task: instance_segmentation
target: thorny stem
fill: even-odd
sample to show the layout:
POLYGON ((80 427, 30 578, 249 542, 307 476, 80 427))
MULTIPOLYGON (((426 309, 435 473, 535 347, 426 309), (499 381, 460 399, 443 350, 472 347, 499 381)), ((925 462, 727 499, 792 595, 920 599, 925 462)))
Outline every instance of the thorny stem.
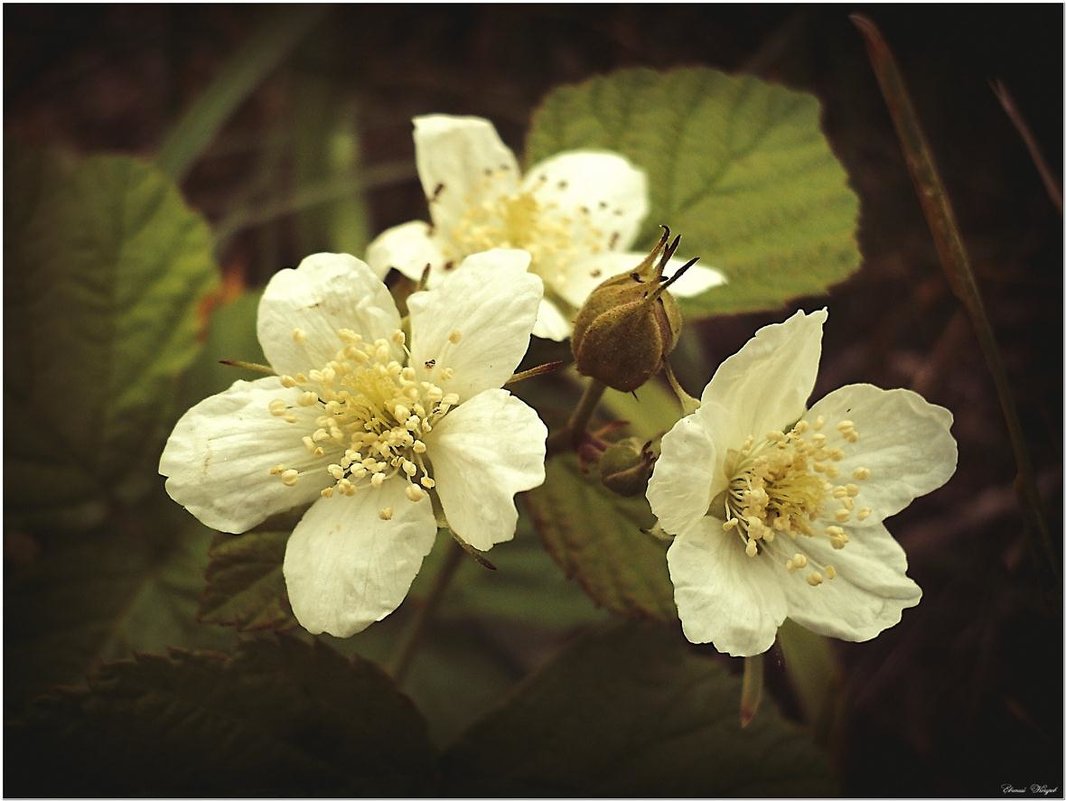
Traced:
POLYGON ((402 684, 422 640, 428 622, 443 597, 446 590, 465 556, 464 550, 453 541, 449 546, 444 563, 435 577, 434 582, 424 602, 417 612, 415 617, 393 659, 390 672, 397 685, 402 684))
POLYGON ((585 434, 589 422, 595 409, 607 388, 605 383, 595 378, 591 378, 584 391, 565 428, 551 436, 548 443, 548 452, 553 452, 570 447, 577 447, 581 442, 585 434))
POLYGON ((852 20, 864 37, 871 63, 895 126, 904 156, 931 232, 943 270, 954 293, 967 311, 993 380, 1014 454, 1017 470, 1015 484, 1023 514, 1028 518, 1027 530, 1033 538, 1033 548, 1043 552, 1056 579, 1061 579, 1059 561, 1048 528, 1010 382, 948 195, 893 55, 874 23, 859 15, 851 15, 852 20))

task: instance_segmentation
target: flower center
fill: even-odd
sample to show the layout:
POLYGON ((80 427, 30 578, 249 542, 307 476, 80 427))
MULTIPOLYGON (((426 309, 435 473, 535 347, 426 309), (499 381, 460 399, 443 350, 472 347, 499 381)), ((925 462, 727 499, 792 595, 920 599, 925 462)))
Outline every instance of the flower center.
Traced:
MULTIPOLYGON (((771 431, 758 441, 750 435, 739 450, 729 450, 726 463, 727 474, 731 476, 728 487, 713 500, 709 513, 724 519, 723 531, 737 533, 749 558, 769 551, 768 545, 781 533, 796 541, 799 537, 827 537, 835 550, 844 548, 849 538, 843 527, 854 516, 861 521, 873 513, 869 507, 854 508, 860 489, 857 483, 835 484, 841 473, 838 464, 845 459, 847 446, 859 440, 853 421, 840 421, 832 437, 822 432, 826 421, 820 416, 813 425, 802 419, 789 432, 771 431), (833 523, 827 526, 816 525, 819 521, 833 523)), ((807 554, 797 553, 783 564, 790 573, 813 565, 818 568, 807 575, 807 582, 813 586, 836 576, 835 567, 814 562, 807 554)), ((852 471, 854 481, 866 481, 871 470, 861 467, 852 471)))
MULTIPOLYGON (((502 172, 491 172, 485 176, 480 187, 467 198, 465 211, 446 238, 455 252, 448 255, 456 259, 491 248, 514 248, 526 250, 531 256, 531 270, 542 277, 555 281, 563 279, 579 257, 602 252, 613 246, 607 235, 592 221, 590 208, 580 207, 577 211, 578 219, 564 212, 558 204, 543 197, 553 180, 542 174, 539 184, 532 189, 515 193, 502 193, 493 184, 503 178, 502 172)), ((563 181, 555 183, 554 189, 564 190, 567 184, 563 181)))
MULTIPOLYGON (((302 475, 318 470, 325 470, 335 482, 321 491, 326 498, 337 492, 348 496, 365 486, 377 487, 396 475, 407 481, 406 495, 412 501, 419 501, 434 484, 423 438, 458 401, 458 395, 444 392, 437 384, 417 379, 414 369, 395 359, 396 346, 404 345, 404 333, 396 330, 390 341, 381 338, 371 343, 349 329, 337 332, 344 344, 323 368, 280 378, 285 387, 303 389, 297 400, 298 406, 320 408, 313 432, 302 439, 310 458, 304 465, 277 465, 269 471, 287 485, 294 486, 302 475)), ((287 401, 278 398, 270 403, 270 413, 291 423, 299 419, 287 401)), ((450 368, 442 369, 439 380, 444 383, 452 377, 450 368)), ((386 520, 393 512, 387 506, 378 513, 386 520)), ((296 328, 293 337, 300 342, 305 333, 296 328)))

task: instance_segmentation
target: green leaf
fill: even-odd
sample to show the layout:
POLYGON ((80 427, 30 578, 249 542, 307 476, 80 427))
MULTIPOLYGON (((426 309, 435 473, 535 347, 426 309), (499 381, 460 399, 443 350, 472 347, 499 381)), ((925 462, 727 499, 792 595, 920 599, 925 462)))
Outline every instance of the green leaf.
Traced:
POLYGON ((629 623, 583 639, 519 687, 504 706, 475 725, 446 753, 444 767, 447 794, 468 796, 681 797, 830 795, 835 788, 823 755, 767 702, 748 729, 739 728, 740 681, 704 650, 687 647, 678 632, 651 625, 629 623))
POLYGON ((206 572, 207 585, 200 602, 199 617, 202 622, 230 626, 242 631, 292 628, 296 623, 286 597, 282 567, 286 545, 292 530, 274 530, 269 529, 248 531, 242 535, 216 534, 209 551, 210 563, 206 572))
POLYGON ((569 454, 551 459, 546 466, 546 480, 542 486, 522 496, 523 505, 551 555, 568 576, 575 577, 589 596, 598 604, 613 612, 628 616, 677 620, 672 587, 667 572, 664 545, 641 532, 656 522, 643 498, 622 498, 603 488, 596 473, 582 474, 574 456, 569 454))
POLYGON ((310 645, 288 638, 246 641, 234 658, 178 651, 168 657, 138 656, 134 661, 104 666, 84 690, 65 692, 42 701, 24 725, 8 728, 5 791, 19 795, 188 796, 216 795, 287 796, 297 795, 394 796, 425 794, 433 778, 434 756, 421 715, 380 670, 361 660, 349 660, 320 645, 310 645), (57 756, 62 759, 62 770, 55 770, 57 756))
POLYGON ((129 656, 133 652, 163 651, 170 646, 225 648, 233 641, 231 633, 197 623, 196 612, 211 534, 167 499, 159 498, 155 505, 128 512, 101 530, 40 536, 14 531, 5 532, 5 707, 10 710, 53 685, 77 681, 98 664, 129 656))
POLYGON ((89 527, 100 523, 111 500, 131 502, 155 482, 155 463, 174 414, 174 382, 197 354, 197 307, 217 282, 210 232, 202 218, 187 207, 173 184, 155 168, 128 157, 98 156, 71 164, 56 156, 11 149, 11 169, 5 181, 4 301, 7 510, 26 525, 89 527))
POLYGON ((573 149, 608 149, 622 153, 648 173, 651 207, 640 241, 650 244, 660 223, 683 235, 682 251, 686 258, 698 255, 728 276, 729 284, 682 303, 688 314, 699 316, 776 308, 791 298, 822 293, 858 269, 861 259, 856 240, 858 200, 821 130, 817 98, 748 76, 732 76, 702 67, 661 72, 632 68, 553 91, 534 116, 527 144, 527 164, 533 164, 557 152, 573 149))

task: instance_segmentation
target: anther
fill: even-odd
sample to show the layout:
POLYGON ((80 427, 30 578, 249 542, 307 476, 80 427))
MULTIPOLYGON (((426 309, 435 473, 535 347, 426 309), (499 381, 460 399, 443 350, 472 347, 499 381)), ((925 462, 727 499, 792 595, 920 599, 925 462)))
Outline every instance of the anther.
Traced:
POLYGON ((869 507, 863 507, 858 510, 857 516, 860 521, 864 520, 869 517, 872 513, 872 509, 869 507))
POLYGON ((297 482, 299 477, 298 471, 294 469, 286 469, 281 474, 281 479, 283 484, 290 487, 294 486, 297 482))
POLYGON ((383 484, 386 479, 385 473, 380 472, 375 472, 371 478, 371 485, 375 488, 379 488, 383 484))
POLYGON ((389 506, 381 508, 378 513, 379 518, 384 521, 387 521, 393 519, 393 508, 389 506))
POLYGON ((292 376, 287 375, 283 375, 280 377, 280 381, 283 387, 288 388, 292 388, 298 385, 296 381, 292 376))
POLYGON ((822 583, 823 579, 820 573, 814 572, 809 574, 808 574, 806 578, 807 582, 810 586, 815 587, 822 583))
POLYGON ((836 569, 832 565, 828 565, 825 569, 825 577, 830 580, 834 579, 836 577, 837 573, 836 569))
POLYGON ((755 539, 748 539, 747 543, 745 547, 745 552, 748 557, 755 557, 758 551, 757 546, 755 539))
POLYGON ((853 471, 853 478, 857 480, 866 480, 870 478, 871 472, 868 468, 864 467, 859 467, 853 471))
POLYGON ((303 329, 299 328, 294 328, 292 332, 292 338, 296 344, 302 344, 306 341, 307 335, 303 329))
POLYGON ((448 337, 449 342, 452 344, 457 344, 462 340, 462 335, 460 331, 456 329, 451 331, 448 337))
POLYGON ((405 493, 409 500, 416 502, 420 501, 425 496, 425 492, 419 487, 412 484, 408 484, 405 490, 405 493))
POLYGON ((317 394, 312 391, 305 391, 298 397, 298 404, 305 407, 313 405, 318 402, 319 399, 317 394))

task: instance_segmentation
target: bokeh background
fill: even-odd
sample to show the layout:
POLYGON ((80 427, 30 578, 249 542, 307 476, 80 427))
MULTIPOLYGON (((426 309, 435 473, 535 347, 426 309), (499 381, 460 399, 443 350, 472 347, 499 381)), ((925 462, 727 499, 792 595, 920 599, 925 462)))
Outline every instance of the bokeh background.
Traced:
MULTIPOLYGON (((1058 554, 1062 536, 1062 223, 1022 141, 988 85, 995 78, 1007 85, 1057 178, 1062 169, 1062 6, 869 7, 656 5, 420 6, 415 5, 335 7, 248 98, 181 183, 186 199, 214 225, 227 302, 311 251, 360 250, 376 231, 426 214, 413 163, 409 118, 426 112, 466 113, 492 118, 505 141, 520 152, 530 115, 550 88, 625 66, 667 67, 694 64, 751 72, 820 97, 825 131, 861 200, 862 269, 834 289, 817 396, 847 382, 909 387, 955 412, 960 468, 947 487, 900 514, 890 527, 906 548, 924 599, 899 625, 868 644, 835 646, 845 668, 844 717, 831 745, 847 793, 858 795, 1000 795, 1001 784, 1062 786, 1062 599, 1060 587, 1030 543, 1012 485, 1016 469, 994 389, 968 319, 945 281, 860 37, 846 16, 857 10, 876 20, 897 55, 951 194, 1006 362, 1058 554)), ((152 156, 177 118, 270 10, 249 6, 6 6, 4 10, 4 146, 59 145, 77 152, 115 151, 152 156)), ((784 312, 719 318, 701 323, 678 360, 681 380, 696 391, 721 359, 735 351, 759 325, 781 319, 784 312)), ((519 630, 514 677, 549 654, 553 642, 519 630)), ((771 665, 770 686, 787 714, 799 714, 787 686, 771 665)), ((814 297, 792 305, 811 309, 828 301, 814 297)), ((5 574, 11 552, 5 528, 5 574)))

